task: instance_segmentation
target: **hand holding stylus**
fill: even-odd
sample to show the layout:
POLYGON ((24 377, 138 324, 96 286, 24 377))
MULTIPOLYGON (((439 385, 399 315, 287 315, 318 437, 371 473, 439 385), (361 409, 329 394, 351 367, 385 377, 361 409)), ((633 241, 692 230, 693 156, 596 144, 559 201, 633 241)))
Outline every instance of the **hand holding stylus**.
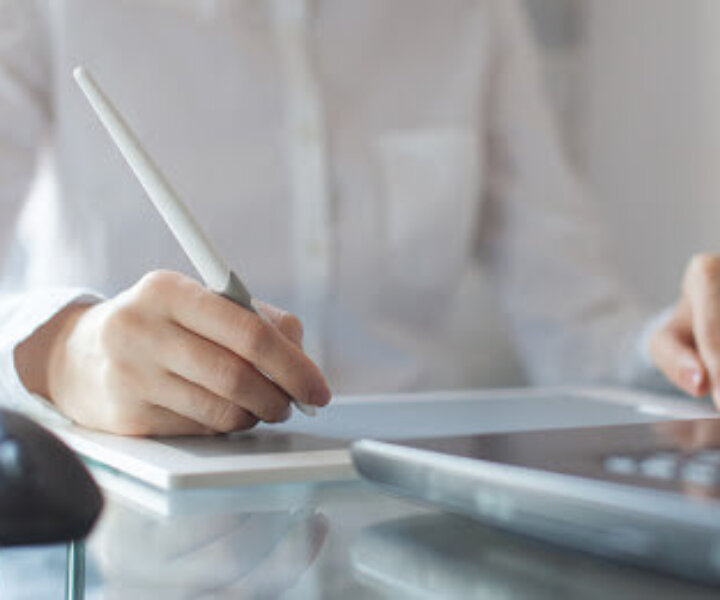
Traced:
MULTIPOLYGON (((152 159, 147 153, 121 115, 85 67, 76 67, 73 75, 100 120, 168 226, 210 289, 226 297, 251 312, 255 312, 249 293, 239 278, 232 272, 152 159)), ((296 405, 304 414, 314 415, 314 408, 296 401, 296 405)))
POLYGON ((77 69, 74 75, 106 128, 208 287, 176 272, 152 272, 117 297, 94 305, 71 305, 17 348, 18 371, 27 388, 48 398, 73 420, 88 427, 127 435, 168 435, 228 432, 250 428, 259 421, 276 422, 289 418, 292 403, 306 414, 314 414, 315 407, 327 405, 331 395, 321 371, 302 350, 302 326, 296 316, 251 298, 238 277, 228 267, 115 108, 85 70, 77 69), (43 369, 26 369, 23 365, 48 365, 43 369))
POLYGON ((236 431, 251 428, 259 421, 280 422, 291 414, 291 397, 316 407, 328 403, 330 395, 322 374, 301 349, 302 326, 296 317, 269 305, 256 301, 263 318, 212 292, 198 282, 177 272, 151 272, 128 290, 111 299, 89 307, 71 306, 63 321, 49 361, 48 395, 63 413, 76 422, 87 427, 127 435, 181 435, 236 431))

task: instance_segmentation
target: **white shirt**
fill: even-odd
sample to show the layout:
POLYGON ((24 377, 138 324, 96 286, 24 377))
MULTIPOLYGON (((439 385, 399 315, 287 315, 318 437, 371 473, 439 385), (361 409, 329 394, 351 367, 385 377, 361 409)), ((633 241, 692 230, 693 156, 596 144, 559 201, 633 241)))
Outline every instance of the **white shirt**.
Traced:
MULTIPOLYGON (((70 72, 77 63, 88 65, 254 295, 296 312, 305 322, 311 355, 320 361, 335 392, 384 391, 433 387, 444 316, 470 263, 480 260, 489 268, 531 380, 540 383, 614 379, 617 383, 639 375, 635 343, 646 317, 606 263, 596 218, 563 154, 540 91, 537 59, 518 5, 512 0, 141 0, 0 0, 0 245, 6 258, 0 304, 0 380, 17 396, 24 396, 11 360, 14 346, 65 304, 91 293, 110 296, 129 286, 150 269, 169 268, 196 275, 74 85, 70 72), (53 153, 58 189, 34 204, 25 202, 40 150, 47 139, 53 153)), ((447 354, 444 360, 458 362, 465 357, 447 354)))

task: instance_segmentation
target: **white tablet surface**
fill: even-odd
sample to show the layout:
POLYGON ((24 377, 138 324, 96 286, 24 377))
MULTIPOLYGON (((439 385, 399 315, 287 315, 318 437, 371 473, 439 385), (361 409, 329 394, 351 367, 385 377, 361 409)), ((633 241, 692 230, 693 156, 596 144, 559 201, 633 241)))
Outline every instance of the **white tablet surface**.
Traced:
POLYGON ((394 439, 640 422, 669 418, 691 418, 710 414, 711 407, 687 401, 613 389, 574 388, 471 391, 392 395, 338 397, 313 420, 297 412, 286 424, 258 427, 250 432, 215 437, 147 438, 130 438, 89 431, 73 425, 54 426, 54 430, 77 452, 93 463, 124 474, 161 489, 213 487, 282 482, 335 480, 355 477, 348 450, 350 441, 363 437, 394 439))

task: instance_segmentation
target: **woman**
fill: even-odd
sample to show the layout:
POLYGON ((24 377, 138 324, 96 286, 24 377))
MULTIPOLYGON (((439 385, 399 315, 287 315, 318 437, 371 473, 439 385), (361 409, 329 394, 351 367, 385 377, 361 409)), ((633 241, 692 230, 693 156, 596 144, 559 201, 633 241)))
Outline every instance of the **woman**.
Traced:
MULTIPOLYGON (((7 257, 2 300, 1 379, 21 406, 37 393, 78 424, 133 435, 226 432, 288 417, 290 398, 321 406, 331 400, 327 381, 341 392, 412 389, 433 386, 445 309, 451 305, 466 266, 478 259, 489 267, 532 382, 544 383, 583 379, 637 382, 654 370, 640 358, 647 315, 606 266, 596 221, 563 155, 540 92, 537 59, 517 4, 507 0, 400 1, 220 0, 0 0, 0 153, 1 241, 7 257), (203 289, 75 88, 70 73, 77 62, 89 65, 255 295, 273 304, 257 303, 264 320, 203 289), (42 141, 48 137, 55 160, 58 188, 42 208, 25 202, 42 141), (274 307, 284 306, 303 318, 306 352, 301 351, 303 333, 299 318, 274 307)), ((687 336, 660 343, 664 370, 689 392, 704 393, 712 379, 687 336)), ((448 353, 444 361, 464 360, 448 353)))

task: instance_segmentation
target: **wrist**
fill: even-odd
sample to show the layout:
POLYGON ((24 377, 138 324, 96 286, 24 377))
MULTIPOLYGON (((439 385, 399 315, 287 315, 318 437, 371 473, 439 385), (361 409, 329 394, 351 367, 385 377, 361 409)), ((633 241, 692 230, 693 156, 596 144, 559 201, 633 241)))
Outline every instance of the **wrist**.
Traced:
POLYGON ((14 355, 15 363, 19 378, 28 391, 42 396, 53 402, 53 390, 57 381, 61 378, 66 362, 66 343, 80 318, 93 305, 87 304, 70 304, 41 326, 35 332, 16 347, 14 355))

